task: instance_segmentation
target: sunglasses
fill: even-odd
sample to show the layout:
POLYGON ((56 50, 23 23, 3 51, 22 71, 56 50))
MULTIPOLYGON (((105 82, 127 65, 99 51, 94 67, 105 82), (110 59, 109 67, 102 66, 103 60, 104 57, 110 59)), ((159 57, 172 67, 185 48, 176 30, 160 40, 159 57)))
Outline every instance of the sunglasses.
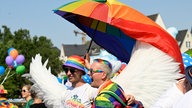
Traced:
POLYGON ((100 73, 104 71, 102 70, 95 70, 91 69, 89 70, 91 74, 96 73, 100 73))
POLYGON ((72 74, 75 74, 73 73, 79 70, 72 68, 64 68, 65 73, 67 74, 69 70, 72 74))
POLYGON ((27 90, 23 90, 20 92, 27 92, 27 90))

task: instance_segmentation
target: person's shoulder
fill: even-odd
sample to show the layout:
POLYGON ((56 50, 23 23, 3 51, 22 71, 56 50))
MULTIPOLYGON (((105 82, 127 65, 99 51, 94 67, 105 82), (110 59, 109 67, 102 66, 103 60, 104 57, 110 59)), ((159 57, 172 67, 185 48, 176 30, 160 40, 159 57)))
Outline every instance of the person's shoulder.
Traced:
POLYGON ((99 90, 98 89, 91 86, 91 85, 87 83, 85 85, 84 83, 84 87, 88 90, 95 91, 99 90))
MULTIPOLYGON (((112 81, 109 81, 109 82, 105 87, 104 89, 107 90, 105 89, 112 91, 119 89, 120 91, 120 88, 123 92, 123 90, 120 85, 119 85, 116 83, 112 81), (117 89, 114 89, 115 88, 117 89)), ((107 83, 107 82, 106 81, 106 83, 107 83)))

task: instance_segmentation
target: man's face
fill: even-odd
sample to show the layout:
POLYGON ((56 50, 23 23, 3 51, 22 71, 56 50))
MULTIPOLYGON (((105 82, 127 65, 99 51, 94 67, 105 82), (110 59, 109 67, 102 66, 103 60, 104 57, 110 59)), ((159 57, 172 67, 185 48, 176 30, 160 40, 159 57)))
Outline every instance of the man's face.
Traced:
POLYGON ((83 73, 82 71, 75 68, 69 67, 65 67, 64 70, 67 76, 68 76, 68 80, 73 84, 74 84, 80 81, 81 79, 81 77, 83 73))
POLYGON ((96 88, 100 88, 98 87, 102 84, 102 80, 103 72, 100 67, 100 64, 97 62, 93 62, 90 69, 91 69, 91 72, 89 72, 90 77, 91 75, 92 81, 91 86, 96 88))

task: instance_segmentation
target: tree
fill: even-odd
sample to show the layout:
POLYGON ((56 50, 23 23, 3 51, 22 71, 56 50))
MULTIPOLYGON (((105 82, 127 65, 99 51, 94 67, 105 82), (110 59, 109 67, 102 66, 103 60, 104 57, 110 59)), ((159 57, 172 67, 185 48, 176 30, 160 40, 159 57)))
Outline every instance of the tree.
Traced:
MULTIPOLYGON (((58 49, 59 48, 54 47, 50 39, 47 39, 46 36, 33 36, 33 38, 31 38, 29 30, 24 29, 20 29, 12 34, 9 28, 5 26, 2 26, 2 32, 0 29, 0 55, 1 53, 0 60, 0 65, 3 65, 4 67, 8 67, 5 62, 5 59, 8 55, 7 50, 12 47, 16 49, 19 53, 20 54, 24 55, 25 59, 25 61, 23 64, 26 68, 25 73, 27 73, 29 72, 29 68, 32 57, 35 57, 36 54, 41 54, 43 60, 41 61, 45 62, 46 59, 50 59, 49 60, 48 66, 51 67, 52 70, 51 70, 54 75, 56 75, 60 72, 62 71, 62 63, 59 59, 58 57, 60 52, 58 49)), ((18 98, 20 95, 20 90, 23 84, 27 83, 31 83, 29 81, 21 77, 21 75, 15 73, 15 69, 12 69, 11 73, 10 71, 10 76, 11 74, 15 74, 7 80, 6 80, 4 84, 3 84, 8 91, 9 92, 8 95, 9 98, 18 98)), ((7 73, 6 73, 1 76, 0 81, 2 82, 3 79, 7 73)))
POLYGON ((192 57, 192 49, 190 49, 186 51, 187 52, 184 52, 192 57))

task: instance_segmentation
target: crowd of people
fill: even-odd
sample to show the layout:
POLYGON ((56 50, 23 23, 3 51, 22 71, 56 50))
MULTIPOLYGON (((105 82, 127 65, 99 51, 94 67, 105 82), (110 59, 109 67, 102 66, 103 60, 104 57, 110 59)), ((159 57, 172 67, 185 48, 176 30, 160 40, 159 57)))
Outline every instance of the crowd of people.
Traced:
MULTIPOLYGON (((65 107, 67 108, 71 107, 74 108, 78 107, 83 108, 101 108, 105 106, 105 107, 110 108, 121 108, 125 107, 132 108, 142 108, 144 107, 141 101, 134 99, 136 98, 132 95, 126 94, 125 93, 121 87, 116 83, 111 80, 112 75, 111 74, 112 70, 112 66, 110 62, 106 60, 102 59, 95 59, 92 64, 89 63, 88 54, 85 58, 85 59, 81 57, 76 55, 73 55, 68 57, 67 61, 63 64, 63 69, 66 74, 68 78, 68 80, 71 84, 71 87, 68 87, 66 92, 64 98, 61 103, 62 103, 61 108, 65 107), (92 80, 91 84, 85 83, 81 76, 88 74, 91 78, 92 80), (89 70, 87 74, 85 71, 85 67, 88 71, 89 70)), ((153 108, 172 108, 176 101, 177 94, 172 91, 171 94, 169 93, 162 94, 161 98, 159 98, 155 104, 150 107, 153 108), (168 96, 163 99, 163 98, 165 94, 168 96), (172 99, 174 95, 175 97, 176 98, 172 99), (166 106, 168 102, 169 106, 166 106), (168 100, 171 99, 171 102, 168 100), (165 100, 166 101, 161 101, 161 100, 165 100)), ((183 97, 185 93, 191 90, 191 84, 186 76, 182 79, 178 80, 176 84, 174 84, 174 88, 175 86, 179 91, 183 93, 183 95, 179 96, 178 97, 178 102, 181 97, 183 97)), ((190 69, 186 69, 187 72, 190 69)))
MULTIPOLYGON (((89 55, 86 55, 85 59, 77 55, 73 55, 68 57, 66 62, 62 66, 64 71, 68 78, 68 81, 72 84, 67 89, 64 96, 65 97, 61 102, 60 108, 104 108, 102 107, 109 108, 145 108, 140 100, 136 100, 134 96, 129 94, 125 94, 122 88, 116 83, 111 80, 112 75, 112 65, 109 61, 102 59, 95 59, 92 64, 90 64, 89 55), (81 77, 86 74, 89 75, 92 80, 91 84, 86 83, 81 77), (89 71, 87 72, 85 71, 85 67, 89 71)), ((185 71, 185 77, 179 80, 162 95, 150 108, 180 108, 184 106, 188 108, 190 107, 190 100, 192 96, 192 66, 188 66, 185 71)), ((26 101, 24 108, 47 108, 46 103, 44 103, 43 98, 38 96, 35 88, 34 90, 32 85, 28 84, 29 85, 24 85, 21 89, 21 95, 26 101)), ((4 89, 3 85, 0 85, 0 108, 18 108, 17 106, 10 102, 6 99, 7 90, 4 89)))
MULTIPOLYGON (((68 78, 68 80, 71 84, 71 86, 66 87, 66 89, 65 93, 60 96, 61 100, 60 99, 56 97, 54 98, 60 100, 60 102, 58 102, 57 100, 57 105, 51 105, 48 102, 48 107, 59 108, 99 108, 103 107, 110 108, 121 108, 125 107, 132 108, 143 108, 142 102, 135 100, 134 96, 133 96, 129 94, 125 94, 122 88, 116 83, 110 80, 112 72, 112 66, 110 62, 106 60, 101 59, 97 59, 91 64, 90 64, 88 59, 85 59, 77 55, 72 55, 67 58, 66 62, 62 66, 64 71, 68 78), (91 84, 85 83, 85 81, 81 78, 86 74, 90 76, 92 80, 91 84), (87 72, 85 71, 85 67, 89 71, 87 72)), ((35 75, 32 73, 39 70, 35 70, 37 65, 36 59, 37 55, 34 60, 34 63, 32 63, 30 68, 34 68, 30 72, 32 76, 32 78, 36 79, 39 78, 40 80, 40 76, 39 72, 42 72, 40 71, 36 73, 39 75, 35 75)), ((43 89, 40 84, 45 84, 44 82, 36 80, 36 83, 39 84, 40 88, 43 89)), ((44 99, 47 99, 46 95, 48 95, 45 93, 44 99)), ((47 73, 42 71, 43 75, 47 73)), ((54 94, 48 93, 49 96, 54 94)), ((45 92, 49 90, 41 90, 45 92)), ((54 104, 54 102, 51 102, 51 104, 54 104)), ((46 80, 44 81, 47 82, 46 80)), ((46 104, 47 100, 45 103, 46 104)))

